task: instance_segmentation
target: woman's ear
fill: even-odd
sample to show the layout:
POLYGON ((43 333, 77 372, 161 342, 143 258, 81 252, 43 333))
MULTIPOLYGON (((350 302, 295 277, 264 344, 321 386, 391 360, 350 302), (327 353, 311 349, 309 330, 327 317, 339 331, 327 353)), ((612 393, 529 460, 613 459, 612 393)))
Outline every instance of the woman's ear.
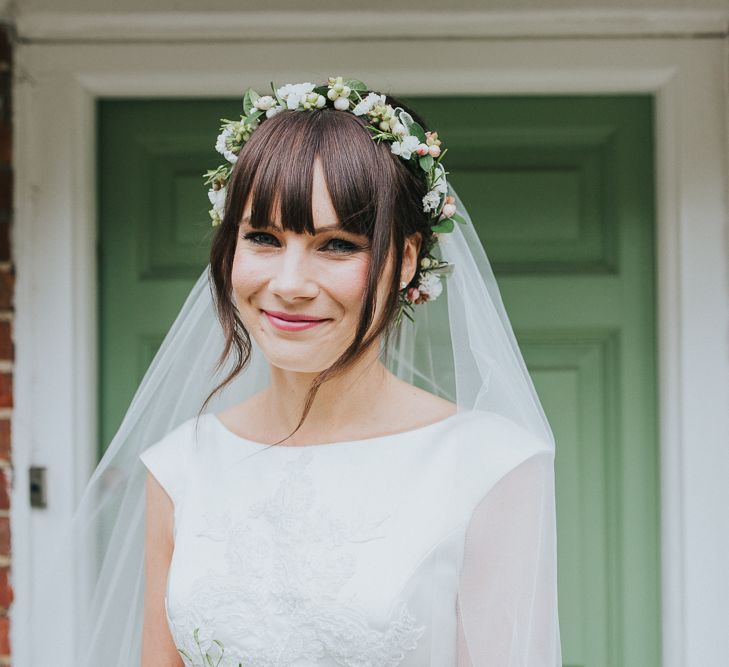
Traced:
POLYGON ((420 250, 422 243, 422 233, 416 232, 406 238, 403 255, 401 277, 401 282, 409 283, 415 275, 418 268, 417 263, 420 250))

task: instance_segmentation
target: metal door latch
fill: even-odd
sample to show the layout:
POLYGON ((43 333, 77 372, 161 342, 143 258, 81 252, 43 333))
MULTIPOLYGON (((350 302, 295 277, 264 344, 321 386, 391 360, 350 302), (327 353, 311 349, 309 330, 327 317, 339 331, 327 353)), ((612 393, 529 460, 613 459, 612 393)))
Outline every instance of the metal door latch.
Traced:
POLYGON ((46 467, 35 466, 31 466, 29 471, 30 493, 30 501, 31 507, 39 508, 43 508, 47 507, 46 486, 46 467))

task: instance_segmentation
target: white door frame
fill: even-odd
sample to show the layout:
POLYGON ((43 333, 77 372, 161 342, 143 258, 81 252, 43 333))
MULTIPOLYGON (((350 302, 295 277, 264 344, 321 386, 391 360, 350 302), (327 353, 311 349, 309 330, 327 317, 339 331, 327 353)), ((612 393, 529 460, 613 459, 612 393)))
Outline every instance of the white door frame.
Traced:
POLYGON ((107 96, 238 96, 248 84, 266 90, 269 81, 322 80, 332 73, 359 77, 374 87, 406 93, 526 94, 653 93, 656 101, 657 270, 662 560, 663 667, 693 667, 726 664, 729 654, 729 580, 726 569, 729 558, 729 446, 729 263, 727 247, 727 15, 719 13, 653 17, 644 11, 629 21, 622 15, 582 17, 544 22, 543 13, 500 16, 476 15, 369 16, 354 22, 335 13, 318 15, 302 33, 301 16, 210 15, 193 29, 185 16, 128 16, 71 18, 37 15, 17 19, 22 39, 15 54, 14 121, 15 211, 13 249, 17 275, 15 302, 16 351, 12 446, 15 477, 11 509, 13 532, 11 638, 14 663, 28 667, 73 664, 67 637, 72 637, 73 599, 48 601, 32 585, 38 554, 52 550, 55 537, 67 522, 94 463, 97 383, 95 99, 107 96), (28 466, 41 464, 49 468, 48 510, 31 510, 28 503, 28 466), (327 37, 333 35, 372 36, 345 44, 327 37))

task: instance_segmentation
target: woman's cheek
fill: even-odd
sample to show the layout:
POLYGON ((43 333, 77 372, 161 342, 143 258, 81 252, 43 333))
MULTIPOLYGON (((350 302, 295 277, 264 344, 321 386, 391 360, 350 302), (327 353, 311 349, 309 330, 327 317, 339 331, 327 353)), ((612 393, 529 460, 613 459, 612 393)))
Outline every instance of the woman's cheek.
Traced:
POLYGON ((231 275, 232 286, 235 291, 241 294, 249 294, 255 291, 264 280, 263 270, 265 266, 259 266, 260 262, 257 261, 255 257, 240 251, 237 251, 234 256, 233 264, 231 275))
POLYGON ((340 296, 343 301, 361 301, 364 295, 366 289, 368 265, 365 260, 356 260, 341 268, 344 270, 334 272, 338 275, 332 276, 331 283, 336 286, 336 291, 340 296))

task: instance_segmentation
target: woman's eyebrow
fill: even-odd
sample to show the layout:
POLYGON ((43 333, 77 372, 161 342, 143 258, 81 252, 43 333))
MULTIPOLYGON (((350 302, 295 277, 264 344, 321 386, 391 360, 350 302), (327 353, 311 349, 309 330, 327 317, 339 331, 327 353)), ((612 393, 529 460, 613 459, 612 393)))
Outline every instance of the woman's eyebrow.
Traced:
MULTIPOLYGON (((315 233, 322 233, 330 231, 342 231, 347 232, 340 225, 336 224, 335 225, 331 225, 320 227, 315 228, 315 233)), ((274 229, 278 231, 283 231, 280 227, 269 222, 264 228, 274 229)), ((250 223, 250 216, 244 216, 242 219, 242 223, 250 223)))

